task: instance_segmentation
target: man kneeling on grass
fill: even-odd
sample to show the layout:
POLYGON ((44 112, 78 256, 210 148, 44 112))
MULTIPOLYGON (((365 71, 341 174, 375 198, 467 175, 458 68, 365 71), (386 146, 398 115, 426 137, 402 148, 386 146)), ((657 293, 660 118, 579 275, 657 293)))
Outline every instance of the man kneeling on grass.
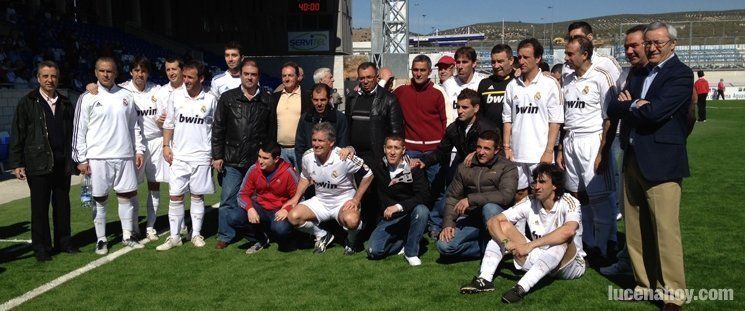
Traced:
POLYGON ((581 277, 585 271, 584 252, 582 248, 582 235, 580 203, 568 193, 564 193, 564 172, 555 165, 543 163, 532 172, 534 183, 534 195, 528 197, 507 210, 489 220, 488 227, 493 240, 489 240, 480 270, 480 275, 461 288, 461 294, 471 294, 495 290, 492 281, 497 267, 506 253, 512 253, 515 267, 527 272, 516 285, 502 295, 502 301, 506 303, 518 302, 540 280, 547 275, 562 279, 575 279, 581 277), (514 223, 526 219, 531 229, 529 239, 515 228, 514 223))
POLYGON ((287 162, 280 158, 282 148, 275 142, 268 142, 259 149, 257 163, 250 167, 240 189, 238 203, 244 209, 231 209, 227 218, 229 225, 235 229, 237 233, 244 235, 251 245, 246 251, 246 255, 256 253, 269 245, 269 237, 278 244, 279 249, 288 251, 291 247, 289 238, 292 232, 292 225, 286 220, 291 207, 281 207, 295 195, 297 187, 297 177, 293 167, 287 162))

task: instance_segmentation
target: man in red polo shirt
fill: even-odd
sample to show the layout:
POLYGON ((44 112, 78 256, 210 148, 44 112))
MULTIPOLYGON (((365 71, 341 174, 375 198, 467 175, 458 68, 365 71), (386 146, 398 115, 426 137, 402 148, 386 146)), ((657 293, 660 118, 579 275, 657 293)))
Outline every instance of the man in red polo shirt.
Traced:
MULTIPOLYGON (((433 82, 429 80, 432 64, 430 58, 425 55, 417 55, 412 62, 412 79, 410 84, 399 87, 394 92, 400 104, 405 123, 404 133, 405 137, 406 154, 412 158, 420 159, 425 157, 436 150, 445 132, 447 117, 445 98, 443 92, 435 87, 433 82)), ((439 165, 434 165, 426 168, 428 179, 431 183, 439 170, 439 165)))
POLYGON ((709 93, 709 86, 708 82, 704 77, 704 73, 701 69, 697 72, 698 80, 694 83, 694 87, 696 91, 698 102, 697 100, 698 110, 698 122, 706 122, 706 100, 709 93))

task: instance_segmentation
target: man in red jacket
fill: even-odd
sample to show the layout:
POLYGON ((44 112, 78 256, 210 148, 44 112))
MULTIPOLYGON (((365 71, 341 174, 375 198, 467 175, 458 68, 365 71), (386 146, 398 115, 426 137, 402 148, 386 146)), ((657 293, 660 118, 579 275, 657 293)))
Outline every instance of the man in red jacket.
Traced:
POLYGON ((297 177, 293 168, 289 163, 280 158, 282 148, 275 142, 269 142, 260 148, 257 161, 248 171, 240 189, 238 202, 243 209, 232 209, 227 221, 238 233, 243 234, 252 245, 246 250, 246 254, 253 254, 269 246, 269 237, 279 244, 280 249, 288 249, 287 240, 292 232, 292 226, 286 219, 291 208, 282 209, 283 204, 295 195, 297 187, 297 177))
POLYGON ((696 91, 698 102, 697 100, 698 110, 698 122, 706 122, 706 100, 710 91, 708 81, 704 77, 704 73, 701 69, 697 72, 698 80, 694 83, 694 87, 696 91))

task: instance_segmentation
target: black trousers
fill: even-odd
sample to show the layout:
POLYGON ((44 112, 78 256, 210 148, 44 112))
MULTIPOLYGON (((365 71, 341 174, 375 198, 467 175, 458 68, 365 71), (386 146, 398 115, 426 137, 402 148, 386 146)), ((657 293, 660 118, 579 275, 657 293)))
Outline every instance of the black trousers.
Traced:
POLYGON ((70 209, 70 200, 69 196, 70 188, 71 176, 65 172, 65 167, 64 163, 55 163, 53 172, 50 174, 31 176, 27 176, 28 183, 30 191, 31 205, 31 217, 32 247, 36 253, 52 252, 52 241, 50 235, 49 213, 50 199, 52 207, 52 216, 54 228, 54 245, 55 249, 63 249, 71 247, 70 209))
POLYGON ((704 94, 698 94, 698 100, 697 104, 698 110, 698 121, 705 121, 706 119, 706 100, 708 96, 708 92, 704 94))
POLYGON ((723 101, 725 99, 724 94, 724 90, 717 90, 717 94, 716 99, 719 100, 720 96, 723 101))

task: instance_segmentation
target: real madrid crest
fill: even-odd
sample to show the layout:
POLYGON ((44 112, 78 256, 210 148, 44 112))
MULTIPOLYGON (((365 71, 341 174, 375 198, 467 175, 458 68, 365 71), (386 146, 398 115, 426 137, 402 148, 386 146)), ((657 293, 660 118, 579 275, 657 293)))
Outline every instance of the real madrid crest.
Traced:
POLYGON ((207 112, 206 111, 206 106, 202 105, 204 106, 201 106, 200 111, 203 113, 207 112))
POLYGON ((587 85, 586 84, 582 91, 583 94, 586 95, 589 93, 589 86, 587 85))
POLYGON ((541 96, 540 92, 536 92, 534 96, 535 101, 536 100, 540 100, 541 96))
POLYGON ((157 99, 155 95, 154 94, 151 98, 151 101, 154 103, 158 102, 157 101, 157 99))
POLYGON ((126 106, 124 107, 128 106, 128 102, 126 98, 124 98, 123 101, 123 106, 126 106))
POLYGON ((332 176, 335 178, 339 177, 338 176, 337 172, 335 170, 333 171, 332 172, 332 176))

